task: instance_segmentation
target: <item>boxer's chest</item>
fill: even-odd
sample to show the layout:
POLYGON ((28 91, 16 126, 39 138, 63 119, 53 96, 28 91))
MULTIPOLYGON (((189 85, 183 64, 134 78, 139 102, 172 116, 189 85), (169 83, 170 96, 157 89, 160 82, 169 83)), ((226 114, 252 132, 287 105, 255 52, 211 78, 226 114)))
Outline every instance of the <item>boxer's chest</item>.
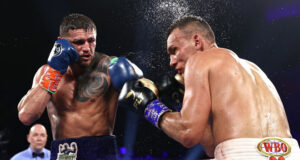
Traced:
POLYGON ((102 72, 95 71, 87 75, 82 76, 75 84, 73 87, 74 89, 74 98, 79 101, 82 102, 89 101, 87 100, 99 98, 107 93, 110 85, 110 80, 107 75, 106 73, 102 72))
POLYGON ((56 105, 57 106, 66 107, 68 108, 77 106, 81 104, 92 103, 96 103, 100 99, 108 92, 110 84, 110 81, 104 73, 98 72, 92 72, 92 73, 84 76, 77 79, 73 79, 69 77, 65 76, 64 76, 59 84, 56 94, 52 94, 52 99, 56 105))

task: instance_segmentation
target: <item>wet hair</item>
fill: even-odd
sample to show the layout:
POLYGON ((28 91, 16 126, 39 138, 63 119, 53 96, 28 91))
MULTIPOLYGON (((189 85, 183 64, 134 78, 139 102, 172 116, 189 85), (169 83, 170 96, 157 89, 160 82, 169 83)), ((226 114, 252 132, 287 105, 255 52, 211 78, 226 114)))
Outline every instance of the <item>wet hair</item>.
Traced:
POLYGON ((67 36, 68 34, 68 32, 71 28, 71 30, 82 29, 86 30, 86 31, 90 29, 95 29, 96 31, 96 26, 94 22, 88 17, 82 14, 77 13, 73 13, 64 17, 60 25, 59 32, 60 32, 60 36, 67 36))
POLYGON ((210 42, 213 43, 215 42, 215 36, 213 31, 207 21, 202 18, 199 16, 190 15, 186 15, 181 17, 180 17, 174 21, 173 22, 169 27, 167 30, 166 35, 166 37, 170 37, 169 36, 173 31, 174 30, 178 28, 179 29, 188 36, 189 36, 194 33, 199 33, 210 42))

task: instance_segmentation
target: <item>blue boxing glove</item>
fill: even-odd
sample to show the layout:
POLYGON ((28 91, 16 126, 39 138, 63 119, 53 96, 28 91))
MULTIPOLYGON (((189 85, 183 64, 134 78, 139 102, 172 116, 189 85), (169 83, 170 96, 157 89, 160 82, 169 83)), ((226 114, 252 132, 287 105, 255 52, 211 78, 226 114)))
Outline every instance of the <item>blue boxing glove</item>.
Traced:
POLYGON ((48 65, 52 67, 54 69, 60 71, 61 74, 63 74, 67 71, 68 65, 74 64, 78 59, 79 57, 79 55, 77 51, 69 41, 64 39, 58 39, 55 43, 52 49, 48 58, 48 65))
POLYGON ((45 72, 44 72, 39 83, 42 88, 53 94, 56 93, 58 84, 60 81, 63 75, 67 70, 68 66, 71 64, 73 64, 78 60, 79 56, 78 52, 76 50, 73 46, 68 40, 62 39, 58 39, 55 43, 50 53, 48 60, 48 65, 45 72))
POLYGON ((130 80, 135 79, 137 79, 143 77, 143 72, 134 64, 130 62, 127 58, 123 57, 118 57, 120 58, 115 58, 111 60, 111 62, 109 66, 109 72, 113 86, 119 90, 121 90, 124 84, 125 83, 130 80))

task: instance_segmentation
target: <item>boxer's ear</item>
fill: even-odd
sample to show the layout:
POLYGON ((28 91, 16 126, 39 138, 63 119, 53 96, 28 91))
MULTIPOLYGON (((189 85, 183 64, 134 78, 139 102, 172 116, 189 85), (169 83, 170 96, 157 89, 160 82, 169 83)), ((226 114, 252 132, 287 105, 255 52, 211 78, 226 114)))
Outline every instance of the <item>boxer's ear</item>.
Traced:
POLYGON ((197 34, 196 33, 193 37, 193 39, 194 45, 197 50, 203 50, 203 45, 201 36, 200 36, 197 34))

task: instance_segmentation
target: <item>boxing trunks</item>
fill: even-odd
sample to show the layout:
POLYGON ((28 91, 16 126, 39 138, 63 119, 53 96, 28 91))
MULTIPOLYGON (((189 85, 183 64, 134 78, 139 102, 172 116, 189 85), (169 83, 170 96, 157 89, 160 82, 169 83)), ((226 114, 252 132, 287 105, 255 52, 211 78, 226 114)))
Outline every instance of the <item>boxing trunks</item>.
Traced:
POLYGON ((71 138, 60 140, 58 140, 52 141, 51 146, 51 160, 116 160, 117 158, 117 148, 116 137, 114 136, 102 136, 96 137, 97 136, 93 137, 71 138))
POLYGON ((215 156, 215 160, 300 160, 300 151, 299 146, 297 140, 290 138, 284 138, 269 137, 265 138, 241 138, 228 140, 221 143, 216 146, 214 154, 215 156))

